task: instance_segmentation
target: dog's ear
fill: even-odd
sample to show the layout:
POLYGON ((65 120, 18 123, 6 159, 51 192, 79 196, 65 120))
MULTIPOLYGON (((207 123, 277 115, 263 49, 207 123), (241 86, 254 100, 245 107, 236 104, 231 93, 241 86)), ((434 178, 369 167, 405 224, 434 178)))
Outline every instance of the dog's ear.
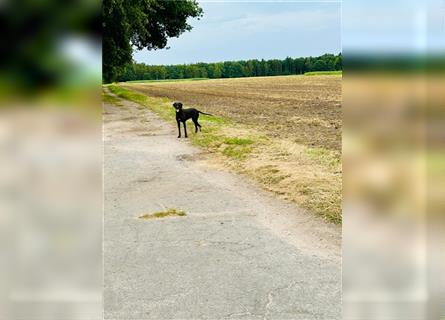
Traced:
POLYGON ((173 104, 173 107, 177 108, 176 107, 177 103, 175 101, 173 104))
POLYGON ((180 102, 178 102, 178 106, 181 107, 183 107, 183 104, 180 102))

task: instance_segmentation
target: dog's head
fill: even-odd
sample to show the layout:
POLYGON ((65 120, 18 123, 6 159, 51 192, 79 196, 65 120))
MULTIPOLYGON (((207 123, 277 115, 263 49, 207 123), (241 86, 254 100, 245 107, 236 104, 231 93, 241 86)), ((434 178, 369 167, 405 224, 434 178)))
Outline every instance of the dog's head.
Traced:
POLYGON ((175 109, 177 113, 181 111, 183 106, 184 105, 180 102, 175 102, 174 101, 173 106, 175 109))

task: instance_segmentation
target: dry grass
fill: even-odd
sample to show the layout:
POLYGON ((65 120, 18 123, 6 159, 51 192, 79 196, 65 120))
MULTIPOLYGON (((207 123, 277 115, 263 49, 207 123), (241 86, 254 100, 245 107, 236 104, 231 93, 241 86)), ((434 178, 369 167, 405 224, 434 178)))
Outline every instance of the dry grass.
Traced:
POLYGON ((337 223, 341 223, 341 180, 342 176, 341 161, 341 76, 287 76, 283 77, 224 79, 190 82, 135 84, 122 84, 110 89, 121 96, 151 108, 165 119, 175 121, 171 100, 180 100, 188 107, 196 107, 203 111, 216 115, 216 117, 202 116, 203 133, 190 135, 192 142, 214 154, 217 161, 222 165, 249 177, 264 188, 275 193, 280 197, 297 203, 329 220, 337 223))
POLYGON ((170 216, 186 216, 186 214, 184 211, 175 209, 173 208, 171 208, 164 211, 156 212, 154 213, 144 214, 138 217, 141 219, 145 219, 145 220, 149 219, 164 218, 170 216))

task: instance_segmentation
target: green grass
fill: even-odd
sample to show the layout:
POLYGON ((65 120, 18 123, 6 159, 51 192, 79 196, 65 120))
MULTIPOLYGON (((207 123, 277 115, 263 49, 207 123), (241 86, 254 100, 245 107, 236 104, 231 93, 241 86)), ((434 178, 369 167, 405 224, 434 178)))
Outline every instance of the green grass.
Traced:
POLYGON ((128 83, 145 83, 168 82, 177 82, 190 81, 194 81, 209 80, 209 78, 188 78, 186 79, 171 79, 153 80, 139 80, 125 81, 128 83))
POLYGON ((251 153, 252 149, 251 147, 243 145, 239 146, 240 145, 230 145, 226 147, 225 147, 222 152, 225 156, 239 160, 243 160, 247 158, 247 156, 251 153))
POLYGON ((186 216, 186 214, 183 210, 179 210, 172 208, 162 211, 146 214, 139 216, 140 219, 148 220, 149 219, 163 218, 171 216, 186 216))
POLYGON ((224 143, 230 145, 249 145, 254 143, 254 141, 250 139, 246 139, 234 137, 231 137, 224 139, 224 143))
POLYGON ((208 123, 217 124, 215 125, 222 124, 229 124, 230 122, 229 120, 221 117, 215 116, 200 115, 199 120, 199 122, 204 121, 208 123))
POLYGON ((303 74, 306 76, 310 76, 325 75, 342 75, 342 71, 315 71, 311 72, 307 72, 303 74))
POLYGON ((309 158, 325 165, 333 166, 337 166, 340 162, 341 160, 341 156, 337 153, 333 151, 323 148, 309 148, 305 149, 305 155, 309 158))
POLYGON ((149 108, 158 114, 162 118, 165 120, 170 121, 175 118, 175 112, 169 100, 165 98, 156 98, 148 97, 144 94, 121 87, 117 85, 113 84, 107 86, 110 91, 115 94, 121 98, 134 102, 140 105, 140 106, 149 108))
POLYGON ((119 99, 114 96, 110 95, 103 91, 102 94, 102 102, 106 103, 107 104, 121 105, 121 103, 119 99))
POLYGON ((201 147, 204 147, 208 149, 218 148, 223 144, 224 138, 219 134, 215 132, 215 128, 213 127, 204 127, 201 133, 199 134, 193 134, 190 136, 192 143, 193 143, 201 147))
POLYGON ((233 137, 227 137, 222 139, 222 144, 226 145, 222 150, 222 154, 228 157, 233 159, 242 160, 246 159, 248 155, 252 152, 252 148, 250 145, 254 144, 254 141, 252 139, 233 137))
POLYGON ((255 141, 251 139, 234 137, 227 137, 219 130, 221 126, 217 125, 212 126, 204 127, 202 133, 197 134, 193 134, 189 136, 193 144, 197 145, 206 149, 211 152, 219 152, 228 157, 233 159, 240 160, 245 160, 252 151, 251 145, 255 143, 255 141))
POLYGON ((144 105, 147 101, 147 97, 145 95, 120 87, 116 85, 109 85, 108 88, 111 92, 122 98, 144 105))

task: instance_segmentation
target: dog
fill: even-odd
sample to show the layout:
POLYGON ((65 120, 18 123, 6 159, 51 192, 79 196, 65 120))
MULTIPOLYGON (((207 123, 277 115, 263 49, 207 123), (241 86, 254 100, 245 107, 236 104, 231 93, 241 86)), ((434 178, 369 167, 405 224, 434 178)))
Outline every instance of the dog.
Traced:
POLYGON ((181 138, 181 129, 180 124, 182 121, 184 128, 185 138, 187 138, 187 136, 186 121, 191 118, 195 126, 195 133, 197 133, 199 128, 199 131, 201 131, 201 126, 198 121, 199 115, 200 114, 202 114, 212 116, 211 114, 205 113, 193 108, 183 109, 183 104, 180 102, 174 102, 173 105, 176 111, 176 119, 179 133, 178 138, 181 138))

